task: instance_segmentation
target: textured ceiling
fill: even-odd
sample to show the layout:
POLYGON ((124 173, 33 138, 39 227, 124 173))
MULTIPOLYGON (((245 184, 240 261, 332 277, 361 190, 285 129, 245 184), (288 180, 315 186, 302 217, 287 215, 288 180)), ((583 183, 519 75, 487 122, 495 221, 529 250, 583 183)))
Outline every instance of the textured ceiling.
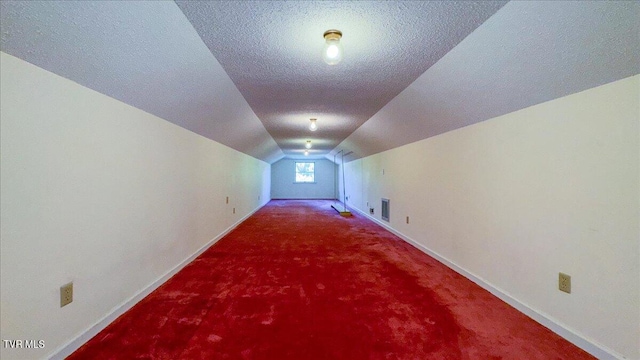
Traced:
POLYGON ((256 1, 177 1, 177 3, 285 154, 291 157, 303 154, 305 140, 311 139, 314 145, 312 152, 316 155, 325 155, 436 62, 477 27, 504 5, 506 1, 453 1, 369 2, 365 1, 319 2, 294 1, 286 2, 256 1), (333 28, 343 31, 344 60, 336 66, 329 66, 323 62, 321 54, 324 43, 323 32, 333 28), (319 131, 311 133, 306 129, 311 117, 318 118, 319 131))
POLYGON ((204 1, 0 1, 0 50, 264 161, 273 162, 284 156, 300 157, 307 138, 314 142, 312 157, 331 157, 336 150, 352 151, 355 159, 639 73, 640 69, 640 1, 517 1, 513 2, 427 1, 336 2, 204 1), (332 28, 342 29, 345 59, 335 67, 322 63, 323 31, 332 28), (310 133, 307 128, 309 118, 318 117, 319 131, 310 133))
POLYGON ((370 155, 547 101, 640 73, 640 1, 611 1, 555 2, 515 1, 506 5, 421 76, 344 141, 335 151, 342 149, 352 152, 348 160, 370 155))
POLYGON ((284 155, 218 62, 208 49, 175 3, 167 1, 1 1, 0 6, 1 50, 64 77, 240 151, 269 162, 279 159, 284 155))

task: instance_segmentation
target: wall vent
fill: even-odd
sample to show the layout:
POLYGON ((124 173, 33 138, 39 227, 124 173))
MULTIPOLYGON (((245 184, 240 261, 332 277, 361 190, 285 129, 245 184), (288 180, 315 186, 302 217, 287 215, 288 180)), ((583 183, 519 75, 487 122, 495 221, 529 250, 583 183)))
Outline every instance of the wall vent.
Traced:
POLYGON ((390 217, 390 201, 391 200, 382 198, 381 212, 381 216, 382 220, 389 221, 390 217))

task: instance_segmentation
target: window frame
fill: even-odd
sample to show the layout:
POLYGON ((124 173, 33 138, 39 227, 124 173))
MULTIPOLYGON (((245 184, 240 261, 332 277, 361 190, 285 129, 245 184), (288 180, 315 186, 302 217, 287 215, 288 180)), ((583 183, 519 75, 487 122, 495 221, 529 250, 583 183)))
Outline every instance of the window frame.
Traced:
POLYGON ((315 161, 294 161, 294 184, 314 184, 316 183, 315 178, 315 161), (313 172, 302 172, 298 172, 298 168, 297 164, 299 163, 306 164, 313 164, 313 172), (299 173, 302 174, 311 174, 313 179, 312 181, 299 181, 297 180, 298 176, 299 173))

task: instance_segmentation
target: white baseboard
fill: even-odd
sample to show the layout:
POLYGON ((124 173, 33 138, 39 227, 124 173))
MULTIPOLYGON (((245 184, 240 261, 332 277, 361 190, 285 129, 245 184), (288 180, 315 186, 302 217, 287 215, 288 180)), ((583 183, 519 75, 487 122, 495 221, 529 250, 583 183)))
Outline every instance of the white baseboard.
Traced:
POLYGON ((585 351, 599 359, 626 359, 622 355, 606 347, 588 339, 577 332, 559 322, 543 312, 536 310, 524 303, 513 297, 505 291, 491 284, 441 255, 393 228, 387 224, 359 209, 349 206, 353 210, 380 225, 403 240, 470 280, 534 320, 585 351))
POLYGON ((130 309, 141 300, 155 290, 214 244, 234 229, 245 220, 265 205, 270 200, 267 200, 245 216, 233 224, 180 263, 163 275, 131 297, 119 305, 114 308, 106 315, 84 331, 62 346, 55 350, 49 359, 56 360, 61 360, 68 356, 100 332, 121 315, 130 309))

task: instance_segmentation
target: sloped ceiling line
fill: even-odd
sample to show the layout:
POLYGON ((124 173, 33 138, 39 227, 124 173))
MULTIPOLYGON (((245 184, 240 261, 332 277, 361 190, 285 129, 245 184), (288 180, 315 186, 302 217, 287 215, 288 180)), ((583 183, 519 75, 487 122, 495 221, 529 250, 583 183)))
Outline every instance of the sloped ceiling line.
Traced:
POLYGON ((175 3, 163 1, 152 2, 140 1, 112 2, 85 1, 81 2, 51 1, 1 1, 0 5, 1 37, 0 50, 97 91, 266 162, 275 162, 284 155, 231 80, 175 3))
POLYGON ((340 144, 336 149, 349 149, 355 151, 349 161, 424 139, 534 105, 638 74, 640 68, 640 1, 590 1, 584 2, 562 1, 516 1, 507 4, 423 74, 340 144))
POLYGON ((175 1, 197 31, 204 42, 224 68, 287 157, 303 157, 304 142, 309 138, 315 143, 311 153, 318 157, 328 157, 330 151, 493 14, 504 5, 507 1, 459 1, 437 2, 393 1, 385 2, 334 1, 274 2, 270 1, 250 2, 227 1, 199 2, 179 0, 175 1), (324 41, 321 35, 331 27, 343 31, 344 60, 336 66, 325 65, 320 56, 324 41), (311 134, 305 126, 310 118, 318 118, 319 130, 311 134))
POLYGON ((640 43, 640 1, 578 2, 548 1, 422 1, 353 2, 349 1, 304 2, 240 1, 126 1, 128 2, 0 1, 0 50, 271 164, 284 156, 300 159, 307 139, 313 140, 312 158, 332 158, 333 153, 342 149, 355 152, 348 159, 366 156, 639 73, 640 43), (322 34, 331 27, 344 32, 345 59, 337 66, 328 66, 321 61, 322 34), (308 118, 318 118, 319 130, 312 133, 307 128, 308 118))

